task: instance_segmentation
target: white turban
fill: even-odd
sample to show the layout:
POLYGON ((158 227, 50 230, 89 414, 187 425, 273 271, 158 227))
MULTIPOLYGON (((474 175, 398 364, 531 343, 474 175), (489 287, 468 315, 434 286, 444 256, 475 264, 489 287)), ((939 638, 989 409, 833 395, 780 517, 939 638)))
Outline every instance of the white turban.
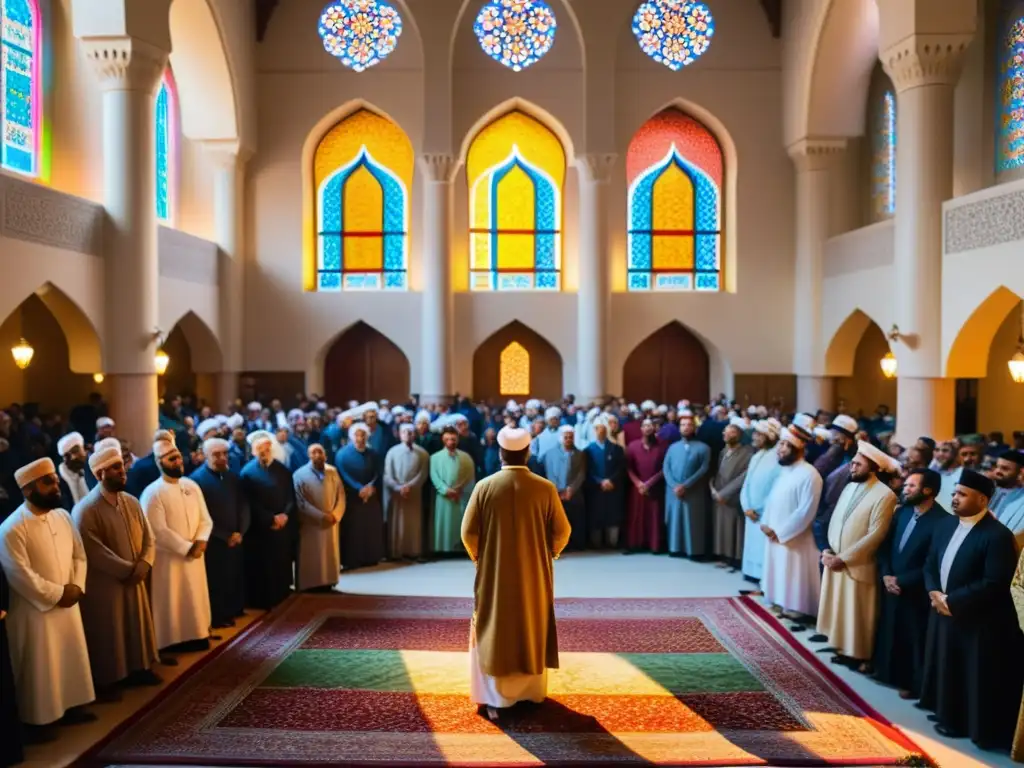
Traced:
POLYGON ((540 400, 536 399, 528 399, 525 405, 526 409, 531 409, 536 410, 540 408, 541 404, 540 400))
POLYGON ((358 409, 361 415, 370 412, 379 412, 380 408, 377 402, 371 401, 358 406, 358 409))
POLYGON ((780 439, 789 443, 798 448, 804 448, 806 444, 805 438, 787 428, 782 428, 780 435, 780 439))
POLYGON ((248 404, 247 409, 250 411, 262 411, 262 406, 260 402, 253 401, 248 404))
POLYGON ((304 419, 305 414, 301 409, 297 408, 292 408, 287 414, 287 420, 290 422, 296 421, 304 419))
POLYGON ((561 410, 557 407, 552 406, 546 409, 545 414, 545 420, 557 419, 561 419, 562 414, 561 410))
POLYGON ((747 430, 747 423, 742 417, 738 416, 734 416, 729 419, 729 425, 734 426, 742 430, 747 430))
POLYGON ((513 399, 509 399, 506 404, 506 410, 518 410, 520 405, 513 399))
POLYGON ((15 480, 19 488, 23 488, 42 477, 56 473, 56 469, 53 461, 49 458, 41 458, 22 467, 15 472, 15 480))
POLYGON ((415 432, 415 428, 413 424, 407 422, 400 424, 399 431, 400 434, 404 434, 407 432, 415 432))
MULTIPOLYGON (((108 448, 114 448, 121 452, 121 444, 119 439, 115 437, 108 438, 105 438, 97 442, 94 446, 94 452, 99 452, 108 448)), ((170 438, 173 439, 173 434, 170 438)))
POLYGON ((531 443, 531 437, 529 432, 523 429, 505 426, 501 429, 497 436, 497 441, 500 447, 509 451, 521 451, 530 447, 531 443))
POLYGON ((226 424, 229 428, 234 429, 241 428, 244 424, 244 417, 240 414, 236 413, 228 417, 226 424))
POLYGON ((575 434, 575 428, 571 425, 562 425, 558 430, 560 434, 571 433, 575 434))
POLYGON ((824 441, 829 441, 832 437, 832 432, 828 429, 824 427, 818 426, 813 429, 813 435, 817 438, 824 441))
POLYGON ((402 415, 406 413, 406 409, 401 405, 397 405, 391 409, 391 413, 396 416, 402 415))
POLYGON ((153 443, 152 450, 154 458, 158 460, 178 450, 175 443, 169 440, 159 440, 153 443))
POLYGON ((880 449, 868 442, 864 441, 858 441, 858 453, 871 461, 879 467, 880 471, 891 473, 899 472, 900 467, 899 463, 896 460, 880 449))
POLYGON ((690 401, 685 399, 678 401, 677 406, 677 410, 688 409, 690 405, 690 401))
POLYGON ((362 422, 355 423, 349 428, 348 435, 350 441, 354 442, 356 433, 360 431, 364 432, 368 436, 370 435, 370 431, 367 425, 362 422))
POLYGON ((115 421, 109 417, 99 417, 96 422, 96 427, 97 429, 105 427, 115 427, 115 421))
POLYGON ((855 437, 859 428, 857 421, 848 415, 840 414, 834 418, 829 428, 840 432, 850 437, 855 437))
POLYGON ((429 424, 431 421, 431 415, 429 411, 421 410, 416 413, 414 420, 415 423, 425 422, 429 424))
POLYGON ((681 419, 693 419, 694 415, 692 411, 688 408, 681 408, 678 413, 678 417, 681 419))
POLYGON ((89 458, 88 462, 90 470, 95 474, 102 470, 107 468, 116 463, 123 461, 122 451, 112 448, 107 448, 101 451, 93 453, 89 458))
POLYGON ((71 432, 62 437, 58 442, 57 448, 59 456, 63 456, 70 452, 75 446, 84 447, 84 437, 78 432, 71 432))
POLYGON ((646 411, 650 411, 656 409, 656 403, 652 400, 649 399, 642 402, 641 406, 641 410, 646 411))
POLYGON ((229 419, 227 415, 219 414, 213 417, 219 425, 224 426, 228 424, 229 419))
POLYGON ((779 430, 768 420, 754 422, 754 430, 762 434, 763 434, 773 441, 777 441, 779 438, 779 430))
POLYGON ((668 406, 664 404, 660 404, 662 405, 657 406, 656 411, 659 415, 663 415, 667 414, 668 410, 668 406))
POLYGON ((202 445, 203 453, 208 456, 215 449, 229 450, 229 444, 225 439, 215 437, 204 441, 202 445))
POLYGON ((273 443, 274 441, 274 436, 269 432, 265 430, 258 430, 251 433, 247 436, 247 440, 251 448, 255 450, 259 444, 265 441, 273 443))
POLYGON ((196 430, 196 434, 201 440, 209 432, 218 430, 221 426, 215 418, 212 418, 201 421, 196 430))

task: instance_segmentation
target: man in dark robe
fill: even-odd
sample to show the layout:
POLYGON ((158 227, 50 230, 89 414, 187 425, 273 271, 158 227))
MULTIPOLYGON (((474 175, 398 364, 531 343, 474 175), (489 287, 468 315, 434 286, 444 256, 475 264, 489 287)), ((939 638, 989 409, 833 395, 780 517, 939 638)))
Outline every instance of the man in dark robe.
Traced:
POLYGON ((343 570, 376 565, 386 557, 382 497, 383 459, 369 445, 370 430, 366 424, 360 422, 351 426, 349 432, 349 443, 337 454, 336 463, 344 484, 346 496, 346 511, 340 525, 341 562, 343 570))
POLYGON ((264 431, 257 434, 251 445, 255 456, 243 469, 241 477, 242 492, 250 510, 251 522, 243 552, 245 567, 245 598, 248 605, 258 609, 271 609, 289 596, 293 579, 293 568, 297 524, 293 486, 291 474, 285 466, 273 456, 274 435, 264 431))
POLYGON ((666 447, 657 441, 654 422, 648 417, 641 421, 639 438, 628 443, 626 450, 626 467, 631 486, 628 490, 628 502, 625 537, 625 555, 647 550, 657 554, 664 550, 664 497, 663 466, 666 447))
POLYGON ((995 486, 990 479, 970 469, 964 469, 954 491, 952 507, 955 516, 938 522, 925 568, 925 584, 931 604, 920 707, 936 712, 936 732, 948 738, 968 737, 982 749, 1007 749, 1012 742, 1024 681, 1024 636, 1020 631, 1009 587, 1015 573, 1017 556, 1013 534, 993 517, 987 508, 995 486))
POLYGON ((587 479, 585 487, 589 545, 593 548, 609 547, 614 548, 618 546, 619 533, 625 514, 624 479, 626 470, 624 449, 610 439, 608 433, 608 422, 601 416, 593 424, 594 440, 586 446, 587 479))
MULTIPOLYGON (((150 484, 161 478, 159 463, 151 453, 136 460, 128 472, 125 492, 140 499, 143 492, 150 484)), ((169 430, 157 429, 154 435, 154 443, 163 440, 176 441, 175 434, 169 430)), ((187 450, 181 455, 188 455, 187 450)))
POLYGON ((482 445, 478 436, 471 431, 468 417, 458 413, 453 419, 454 424, 458 432, 459 438, 458 449, 468 454, 473 462, 476 480, 483 476, 483 466, 482 445))
POLYGON ((6 627, 6 617, 9 604, 9 588, 4 572, 0 568, 0 734, 0 766, 12 766, 24 761, 22 742, 23 742, 22 727, 19 717, 14 685, 14 674, 12 669, 6 627))
POLYGON ((361 420, 369 430, 368 445, 382 461, 388 450, 398 442, 391 428, 379 421, 379 406, 374 401, 360 406, 359 411, 361 420))
POLYGON ((241 478, 230 470, 229 445, 224 439, 214 438, 205 441, 202 448, 207 461, 190 476, 202 491, 210 515, 213 521, 213 530, 204 556, 211 607, 212 628, 233 627, 235 618, 244 615, 245 592, 244 588, 245 570, 243 540, 248 531, 250 523, 250 510, 243 491, 241 478))
POLYGON ((906 479, 903 490, 903 504, 895 514, 886 539, 878 551, 878 570, 882 578, 881 605, 873 662, 876 680, 897 687, 901 699, 915 698, 920 692, 930 607, 924 584, 924 568, 937 524, 948 518, 948 513, 934 501, 941 488, 941 477, 934 470, 920 469, 911 472, 906 479))

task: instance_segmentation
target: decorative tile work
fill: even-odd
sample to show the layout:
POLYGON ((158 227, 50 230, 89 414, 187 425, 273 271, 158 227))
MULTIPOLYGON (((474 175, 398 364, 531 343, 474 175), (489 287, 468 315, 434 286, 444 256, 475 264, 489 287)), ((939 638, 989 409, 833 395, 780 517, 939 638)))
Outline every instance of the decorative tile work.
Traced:
POLYGON ((1020 240, 1024 240, 1024 189, 953 208, 945 213, 945 234, 944 253, 949 255, 1020 240))

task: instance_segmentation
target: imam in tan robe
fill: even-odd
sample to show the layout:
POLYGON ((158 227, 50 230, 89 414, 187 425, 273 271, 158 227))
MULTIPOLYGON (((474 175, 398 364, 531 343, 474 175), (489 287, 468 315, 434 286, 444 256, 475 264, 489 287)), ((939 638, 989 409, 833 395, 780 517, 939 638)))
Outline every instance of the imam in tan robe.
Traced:
POLYGON ((299 536, 296 589, 303 590, 334 585, 338 582, 341 566, 338 526, 346 510, 345 491, 338 469, 326 464, 322 476, 309 462, 294 473, 293 480, 299 523, 299 536))
POLYGON ((872 658, 879 612, 878 593, 880 579, 875 555, 884 540, 897 504, 897 496, 883 483, 872 476, 862 483, 850 482, 842 492, 829 525, 828 536, 829 548, 847 565, 843 571, 835 572, 826 567, 823 572, 818 614, 817 631, 827 636, 830 644, 842 654, 855 659, 867 660, 872 658))
POLYGON ((81 536, 89 566, 85 592, 80 604, 94 682, 98 687, 106 687, 124 679, 134 672, 148 669, 158 661, 155 632, 146 582, 127 584, 138 561, 143 560, 152 567, 155 557, 154 538, 137 499, 126 493, 113 494, 114 504, 98 484, 73 509, 73 518, 81 536))
POLYGON ((463 544, 477 567, 474 589, 475 607, 470 641, 471 693, 475 702, 496 707, 509 707, 518 700, 542 701, 546 695, 546 669, 559 667, 554 608, 553 563, 569 540, 570 526, 554 485, 523 467, 507 467, 477 483, 463 518, 461 531, 463 544))

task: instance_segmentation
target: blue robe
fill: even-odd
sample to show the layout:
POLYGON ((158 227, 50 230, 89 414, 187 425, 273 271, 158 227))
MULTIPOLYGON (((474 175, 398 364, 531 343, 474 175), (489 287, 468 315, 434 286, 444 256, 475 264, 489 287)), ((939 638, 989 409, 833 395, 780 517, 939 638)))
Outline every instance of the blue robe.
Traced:
POLYGON ((376 565, 386 558, 383 509, 381 495, 383 468, 383 460, 370 446, 360 453, 353 443, 344 447, 336 456, 336 464, 345 486, 346 510, 339 527, 340 533, 341 564, 344 570, 376 565), (378 491, 365 502, 359 496, 359 492, 365 485, 374 485, 378 491))
POLYGON ((545 453, 542 458, 545 477, 553 483, 560 494, 567 488, 571 489, 572 495, 569 501, 561 500, 562 505, 571 526, 571 532, 567 550, 583 550, 586 545, 586 512, 583 488, 586 478, 586 453, 574 448, 567 452, 562 446, 556 446, 545 453))
MULTIPOLYGON (((368 447, 374 451, 378 457, 383 457, 387 455, 388 450, 396 444, 396 440, 390 426, 384 424, 378 421, 372 434, 369 435, 367 442, 368 447)), ((382 458, 380 460, 382 465, 383 460, 382 458)))
POLYGON ((233 441, 229 444, 229 469, 237 475, 241 474, 242 469, 251 458, 247 446, 241 446, 233 441))
POLYGON ((624 448, 607 439, 603 444, 595 441, 587 445, 585 449, 587 469, 586 492, 587 525, 592 543, 595 535, 604 530, 621 526, 625 516, 625 489, 626 462, 624 448), (602 491, 600 485, 604 479, 610 480, 615 487, 610 491, 602 491))
POLYGON ((255 457, 243 469, 241 476, 242 490, 250 509, 251 521, 248 536, 243 547, 246 573, 246 603, 254 608, 271 609, 289 596, 293 579, 293 566, 297 536, 297 515, 291 474, 284 465, 275 460, 266 468, 255 457), (272 530, 273 517, 280 513, 288 514, 288 522, 282 529, 272 530))
POLYGON ((242 533, 243 542, 250 525, 250 510, 242 490, 242 482, 239 476, 231 470, 218 474, 204 464, 190 476, 200 487, 213 523, 213 528, 204 557, 210 598, 212 622, 214 626, 231 623, 233 619, 243 614, 245 601, 244 590, 245 570, 243 543, 229 548, 228 542, 234 532, 242 533))
POLYGON ((752 511, 756 513, 759 519, 755 522, 747 518, 745 522, 745 532, 742 565, 742 573, 748 580, 759 581, 763 573, 766 538, 760 527, 765 504, 773 486, 781 470, 775 448, 771 447, 757 452, 751 459, 740 495, 740 505, 743 512, 752 511))
POLYGON ((483 473, 482 477, 487 477, 496 473, 501 469, 500 450, 496 442, 490 445, 484 446, 483 451, 483 473))
POLYGON ((682 438, 667 449, 663 466, 666 498, 665 515, 669 553, 676 555, 682 554, 692 557, 700 557, 707 554, 711 511, 709 507, 708 473, 711 465, 712 453, 710 446, 698 440, 682 438), (676 497, 674 489, 680 485, 687 487, 683 498, 676 497))
POLYGON ((161 474, 159 467, 152 453, 137 459, 127 474, 127 479, 125 491, 136 498, 140 498, 145 488, 160 478, 161 474))

